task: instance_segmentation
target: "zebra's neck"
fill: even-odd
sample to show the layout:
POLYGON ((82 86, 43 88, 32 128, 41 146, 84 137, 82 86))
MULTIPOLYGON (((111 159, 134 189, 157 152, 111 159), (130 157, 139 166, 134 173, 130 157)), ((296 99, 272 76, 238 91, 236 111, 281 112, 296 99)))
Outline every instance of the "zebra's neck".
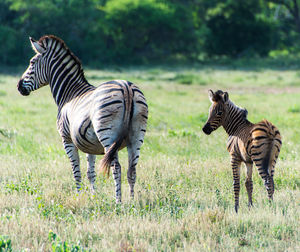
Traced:
POLYGON ((245 127, 251 123, 247 120, 247 110, 246 110, 235 105, 233 102, 229 101, 227 105, 227 109, 226 116, 223 123, 223 126, 225 130, 229 136, 236 135, 245 127))
POLYGON ((65 104, 74 98, 84 93, 94 89, 95 87, 89 84, 85 78, 81 63, 76 60, 67 50, 61 49, 60 53, 50 60, 49 65, 49 83, 53 97, 58 107, 61 108, 65 104))

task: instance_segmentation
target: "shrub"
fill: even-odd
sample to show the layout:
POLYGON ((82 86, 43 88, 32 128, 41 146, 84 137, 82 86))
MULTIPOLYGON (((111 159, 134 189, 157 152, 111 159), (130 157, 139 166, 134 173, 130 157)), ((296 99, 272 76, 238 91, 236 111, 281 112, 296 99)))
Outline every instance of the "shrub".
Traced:
POLYGON ((188 53, 192 51, 195 40, 193 36, 193 32, 190 32, 189 27, 192 28, 192 20, 184 6, 168 4, 164 2, 155 0, 111 0, 106 3, 103 9, 105 13, 105 23, 104 28, 108 37, 110 42, 107 49, 112 52, 112 56, 120 61, 125 60, 127 61, 134 60, 138 61, 166 57, 179 53, 188 53))
POLYGON ((12 251, 11 243, 11 239, 10 239, 6 236, 4 236, 0 235, 0 251, 3 252, 1 251, 5 252, 9 252, 12 251))
POLYGON ((224 55, 236 57, 239 56, 258 54, 265 57, 271 49, 274 32, 274 25, 265 18, 264 19, 256 15, 259 11, 258 7, 259 5, 257 0, 252 0, 250 1, 227 1, 227 4, 218 5, 208 13, 210 13, 208 20, 206 24, 208 29, 205 45, 205 49, 209 55, 224 55))
POLYGON ((0 42, 1 40, 0 46, 1 58, 1 62, 7 64, 12 64, 18 61, 20 53, 21 55, 22 53, 22 48, 19 41, 20 41, 20 36, 19 36, 17 31, 10 27, 3 25, 0 24, 0 42))

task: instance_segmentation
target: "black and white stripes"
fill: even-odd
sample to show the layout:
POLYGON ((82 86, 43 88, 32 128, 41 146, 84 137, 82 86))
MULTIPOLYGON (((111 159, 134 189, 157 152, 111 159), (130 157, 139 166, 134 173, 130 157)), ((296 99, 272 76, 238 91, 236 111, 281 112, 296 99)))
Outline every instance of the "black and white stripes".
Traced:
POLYGON ((18 85, 18 89, 22 95, 28 95, 32 91, 49 84, 54 99, 58 107, 57 127, 62 139, 63 145, 70 160, 77 188, 80 192, 81 186, 81 175, 79 163, 78 149, 86 153, 88 166, 87 175, 93 191, 95 179, 95 154, 105 154, 103 159, 102 166, 109 174, 109 167, 112 167, 116 190, 116 201, 121 203, 121 167, 118 161, 117 151, 126 146, 128 150, 129 165, 127 174, 131 196, 134 197, 134 186, 136 178, 136 167, 139 157, 140 150, 146 130, 148 114, 148 107, 144 96, 137 86, 130 82, 122 80, 116 80, 103 83, 97 88, 89 84, 85 78, 81 64, 77 57, 68 49, 62 40, 51 35, 42 37, 39 41, 30 40, 33 48, 37 54, 31 59, 29 67, 24 73, 18 85))

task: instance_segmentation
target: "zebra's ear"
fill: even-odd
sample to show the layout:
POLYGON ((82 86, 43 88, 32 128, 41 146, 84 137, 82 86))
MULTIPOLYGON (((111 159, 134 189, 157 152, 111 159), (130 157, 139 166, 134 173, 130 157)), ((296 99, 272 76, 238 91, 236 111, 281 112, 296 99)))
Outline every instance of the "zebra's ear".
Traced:
POLYGON ((45 52, 46 50, 43 45, 41 45, 37 40, 36 42, 33 38, 29 37, 29 39, 31 43, 31 45, 34 51, 37 53, 41 54, 45 52))
POLYGON ((213 103, 214 92, 210 89, 208 92, 209 98, 212 103, 213 103))
POLYGON ((229 98, 228 92, 224 92, 223 99, 224 99, 224 103, 228 102, 229 98))

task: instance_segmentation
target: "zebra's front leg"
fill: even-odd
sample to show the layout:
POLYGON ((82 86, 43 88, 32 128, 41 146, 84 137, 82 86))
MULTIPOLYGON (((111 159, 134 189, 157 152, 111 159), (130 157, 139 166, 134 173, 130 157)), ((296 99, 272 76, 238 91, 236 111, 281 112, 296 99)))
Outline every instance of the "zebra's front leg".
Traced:
POLYGON ((75 179, 77 191, 80 193, 81 189, 81 179, 80 162, 77 147, 72 143, 65 143, 63 144, 67 155, 68 156, 71 163, 73 174, 73 175, 75 179))
POLYGON ((121 166, 118 160, 118 154, 116 153, 114 158, 111 164, 111 167, 115 184, 115 190, 116 202, 117 204, 121 203, 121 166))
POLYGON ((248 207, 251 208, 249 207, 253 206, 252 200, 253 184, 252 177, 253 163, 245 163, 247 170, 247 174, 245 184, 247 190, 248 196, 248 207))
POLYGON ((240 184, 240 169, 241 163, 240 159, 234 156, 232 156, 231 159, 231 164, 233 172, 233 184, 234 190, 235 206, 235 210, 237 214, 239 206, 239 202, 240 184))
POLYGON ((96 156, 91 154, 86 154, 87 160, 87 176, 89 180, 91 188, 91 191, 93 195, 95 192, 95 184, 94 186, 96 176, 95 171, 95 162, 96 156))

